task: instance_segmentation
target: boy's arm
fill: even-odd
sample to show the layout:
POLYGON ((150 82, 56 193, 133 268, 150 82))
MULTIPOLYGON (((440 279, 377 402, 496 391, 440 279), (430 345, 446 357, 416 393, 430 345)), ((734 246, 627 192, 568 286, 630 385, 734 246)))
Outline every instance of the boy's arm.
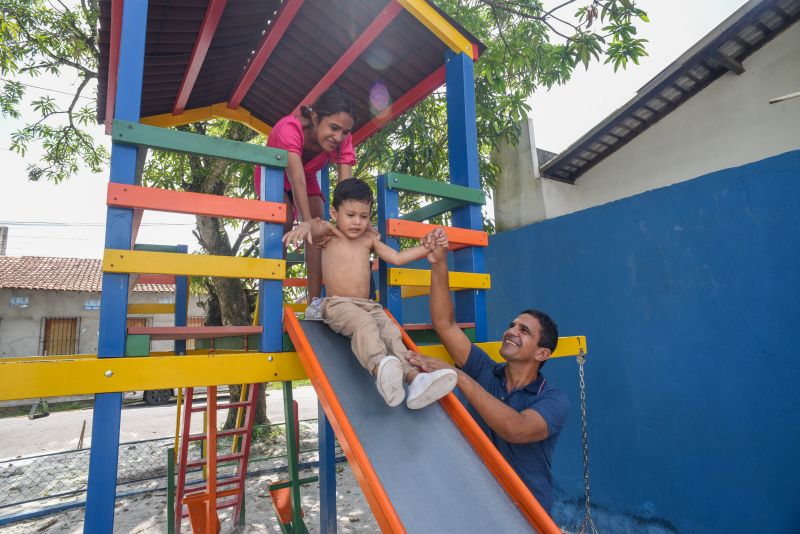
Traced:
POLYGON ((381 259, 394 265, 403 265, 412 261, 424 258, 429 252, 425 246, 420 245, 400 251, 394 249, 381 241, 378 236, 374 236, 373 244, 372 248, 381 259))

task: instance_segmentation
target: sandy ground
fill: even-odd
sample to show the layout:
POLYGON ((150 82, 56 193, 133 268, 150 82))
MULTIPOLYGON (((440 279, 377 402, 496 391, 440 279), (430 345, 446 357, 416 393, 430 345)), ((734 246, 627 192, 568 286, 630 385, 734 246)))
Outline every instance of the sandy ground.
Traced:
MULTIPOLYGON (((118 499, 116 504, 114 532, 120 534, 167 533, 166 492, 162 490, 147 494, 118 499)), ((367 533, 380 532, 377 524, 347 464, 340 464, 337 474, 337 503, 338 533, 367 533)), ((262 533, 281 532, 270 504, 267 485, 278 480, 274 475, 250 479, 247 484, 246 523, 242 533, 262 533)), ((83 530, 83 507, 44 518, 22 522, 0 528, 1 534, 29 534, 34 533, 57 534, 81 534, 83 530)), ((302 487, 301 492, 305 522, 311 534, 319 532, 319 487, 316 482, 302 487)), ((221 510, 220 515, 223 534, 233 532, 229 512, 221 510)), ((184 520, 182 532, 191 532, 188 520, 184 520)))

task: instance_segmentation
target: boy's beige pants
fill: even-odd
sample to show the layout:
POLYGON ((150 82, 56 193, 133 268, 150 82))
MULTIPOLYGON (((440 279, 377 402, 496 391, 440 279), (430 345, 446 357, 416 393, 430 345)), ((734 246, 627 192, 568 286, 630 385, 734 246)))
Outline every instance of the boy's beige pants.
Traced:
POLYGON ((352 349, 362 366, 374 376, 378 365, 382 359, 388 355, 395 355, 402 362, 404 377, 412 368, 407 359, 407 349, 403 343, 400 330, 384 311, 383 307, 378 303, 368 299, 335 296, 324 299, 321 305, 321 315, 323 320, 335 332, 351 338, 352 349))

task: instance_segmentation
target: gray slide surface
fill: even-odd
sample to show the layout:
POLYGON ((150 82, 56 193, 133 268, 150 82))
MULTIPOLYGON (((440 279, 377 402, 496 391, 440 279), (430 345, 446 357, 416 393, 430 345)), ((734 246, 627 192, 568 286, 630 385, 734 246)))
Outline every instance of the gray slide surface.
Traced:
POLYGON ((350 340, 333 332, 320 321, 301 321, 301 326, 317 358, 373 467, 407 531, 416 534, 520 532, 532 532, 533 528, 489 470, 438 402, 421 410, 410 410, 403 404, 393 409, 387 406, 376 389, 373 377, 360 366, 350 347, 350 340))

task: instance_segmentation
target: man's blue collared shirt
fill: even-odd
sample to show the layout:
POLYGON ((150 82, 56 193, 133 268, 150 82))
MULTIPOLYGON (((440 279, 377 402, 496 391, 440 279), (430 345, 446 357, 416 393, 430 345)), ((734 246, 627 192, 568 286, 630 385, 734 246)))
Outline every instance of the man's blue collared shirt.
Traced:
POLYGON ((506 388, 505 363, 498 363, 491 359, 482 349, 474 345, 462 370, 481 385, 486 391, 518 412, 528 409, 533 409, 543 417, 548 427, 548 437, 543 441, 521 444, 508 443, 492 430, 459 392, 458 396, 476 421, 545 509, 549 512, 554 500, 553 482, 551 472, 551 461, 558 436, 564 425, 569 409, 569 399, 562 391, 548 384, 541 373, 536 381, 524 387, 508 392, 506 388))

